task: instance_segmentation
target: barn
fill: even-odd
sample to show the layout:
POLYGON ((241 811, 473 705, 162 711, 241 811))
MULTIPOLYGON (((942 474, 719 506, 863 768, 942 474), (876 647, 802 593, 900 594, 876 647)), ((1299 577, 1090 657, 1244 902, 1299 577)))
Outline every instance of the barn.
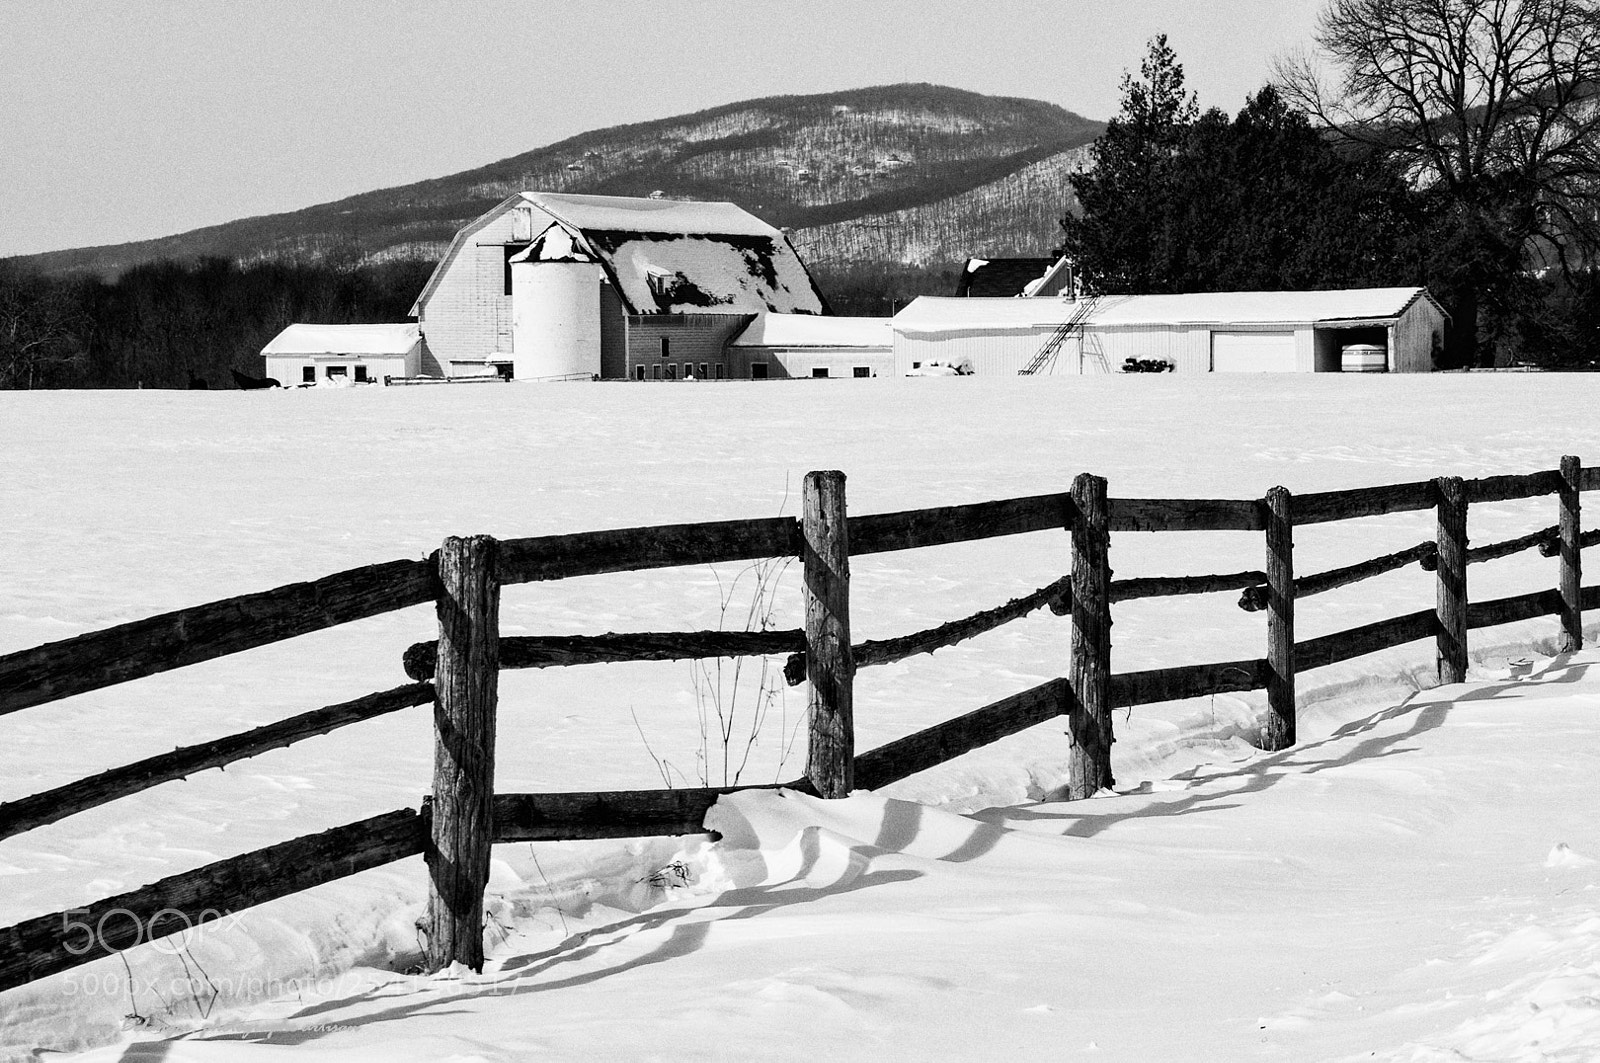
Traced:
POLYGON ((893 349, 891 323, 889 318, 860 318, 762 312, 728 342, 727 355, 732 377, 754 379, 811 378, 857 378, 893 375, 893 349))
POLYGON ((422 364, 422 342, 418 325, 410 323, 391 324, 289 324, 261 350, 266 364, 265 375, 289 387, 304 384, 334 385, 385 382, 389 378, 420 376, 422 364))
POLYGON ((976 374, 1116 372, 1129 358, 1166 362, 1178 372, 1245 372, 1430 371, 1443 338, 1446 314, 1425 288, 1409 287, 1322 291, 1210 293, 1101 297, 1097 299, 1029 298, 1000 299, 920 297, 893 319, 895 373, 903 376, 931 363, 967 366, 976 374))
POLYGON ((425 351, 448 377, 493 372, 523 380, 604 379, 670 379, 726 373, 725 344, 760 312, 819 316, 829 312, 818 288, 783 233, 731 203, 683 202, 663 199, 518 192, 460 230, 412 309, 424 337, 425 351))

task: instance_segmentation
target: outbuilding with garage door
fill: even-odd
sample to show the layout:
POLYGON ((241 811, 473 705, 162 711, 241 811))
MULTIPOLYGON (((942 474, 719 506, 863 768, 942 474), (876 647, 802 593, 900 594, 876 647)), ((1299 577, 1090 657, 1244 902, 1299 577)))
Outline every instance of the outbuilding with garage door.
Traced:
POLYGON ((1036 373, 1076 374, 1121 372, 1130 359, 1147 364, 1165 362, 1178 372, 1427 372, 1433 369, 1435 352, 1442 346, 1446 314, 1424 287, 1319 291, 1205 293, 1087 298, 957 299, 919 298, 894 318, 896 373, 905 376, 919 363, 969 364, 977 374, 1036 373))

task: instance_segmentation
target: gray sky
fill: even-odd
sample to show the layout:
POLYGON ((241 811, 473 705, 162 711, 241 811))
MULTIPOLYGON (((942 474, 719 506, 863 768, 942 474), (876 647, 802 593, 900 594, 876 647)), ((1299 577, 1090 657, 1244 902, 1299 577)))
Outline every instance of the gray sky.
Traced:
POLYGON ((1165 31, 1203 105, 1233 111, 1267 79, 1273 55, 1307 46, 1320 0, 792 0, 786 3, 695 0, 310 0, 0 0, 0 255, 148 238, 243 217, 290 210, 364 191, 461 171, 598 127, 668 116, 753 97, 915 81, 1051 101, 1091 118, 1115 113, 1121 74, 1138 66, 1149 36, 1165 31))

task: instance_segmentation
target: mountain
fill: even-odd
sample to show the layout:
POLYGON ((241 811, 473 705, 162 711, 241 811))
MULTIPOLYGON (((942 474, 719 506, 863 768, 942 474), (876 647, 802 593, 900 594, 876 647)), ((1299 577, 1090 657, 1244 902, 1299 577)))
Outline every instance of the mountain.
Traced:
POLYGON ((456 230, 506 196, 521 189, 733 201, 776 226, 792 228, 801 253, 817 266, 857 262, 950 263, 972 255, 1042 254, 1056 242, 1056 220, 1071 198, 1065 180, 1104 126, 1050 103, 1017 98, 995 97, 929 84, 904 84, 805 96, 779 96, 720 106, 694 114, 597 130, 454 175, 358 195, 288 213, 252 217, 153 240, 36 254, 21 260, 48 272, 83 270, 112 274, 150 260, 218 256, 242 260, 359 253, 368 258, 437 257, 456 230))

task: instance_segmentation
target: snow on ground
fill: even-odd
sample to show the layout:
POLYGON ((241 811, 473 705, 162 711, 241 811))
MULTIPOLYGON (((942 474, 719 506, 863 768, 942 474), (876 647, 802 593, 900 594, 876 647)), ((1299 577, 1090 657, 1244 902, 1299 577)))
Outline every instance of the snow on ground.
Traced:
MULTIPOLYGON (((247 1058, 290 1051, 309 1058, 514 1058, 991 1057, 1044 1050, 1107 1059, 1590 1059, 1600 1054, 1600 842, 1595 824, 1599 657, 1544 662, 1530 678, 1507 659, 1550 648, 1553 619, 1474 633, 1475 684, 1430 691, 1431 649, 1423 642, 1302 676, 1302 745, 1271 757, 1250 749, 1260 697, 1224 696, 1118 714, 1117 795, 1073 805, 1050 800, 1064 778, 1066 738, 1050 723, 883 791, 828 805, 795 795, 741 795, 712 812, 723 838, 497 847, 489 970, 432 980, 407 975, 424 888, 420 861, 404 862, 225 919, 174 943, 144 948, 0 996, 0 1057, 112 1044, 104 1058, 247 1058)), ((1275 483, 1297 491, 1552 468, 1564 452, 1600 459, 1595 378, 1480 376, 986 379, 212 393, 33 394, 0 397, 8 546, 0 560, 0 653, 204 601, 431 550, 446 533, 518 535, 795 512, 805 470, 843 468, 854 513, 1061 491, 1080 470, 1108 476, 1112 495, 1258 496, 1275 483)), ((86 902, 236 853, 418 801, 432 761, 427 712, 421 708, 175 783, 0 843, 0 925, 86 902)), ((5 717, 2 801, 116 764, 400 683, 399 652, 432 630, 423 607, 5 717)), ((503 675, 499 790, 656 786, 662 760, 677 782, 722 781, 718 743, 702 745, 690 665, 642 664, 503 675)), ((1064 572, 1065 537, 1045 534, 854 560, 855 637, 898 635, 1005 601, 1064 572)), ((935 655, 861 673, 856 702, 863 750, 1065 671, 1065 621, 1045 614, 935 655)), ((624 574, 506 589, 502 619, 508 634, 670 629, 742 624, 755 574, 729 567, 624 574)), ((1265 620, 1237 609, 1230 594, 1117 605, 1113 666, 1121 670, 1261 654, 1265 620)), ((1237 570, 1262 564, 1258 533, 1115 536, 1111 561, 1119 577, 1237 570)), ((1299 603, 1302 639, 1428 605, 1432 577, 1414 569, 1299 603)), ((1428 513, 1302 529, 1295 562, 1307 573, 1431 538, 1428 513)), ((804 750, 783 753, 805 703, 800 689, 776 700, 744 781, 794 777, 804 750)), ((1485 544, 1554 523, 1552 499, 1473 507, 1472 541, 1485 544)), ((1528 555, 1471 570, 1475 598, 1553 586, 1555 562, 1528 555)), ((797 624, 799 590, 784 572, 773 624, 797 624)))

